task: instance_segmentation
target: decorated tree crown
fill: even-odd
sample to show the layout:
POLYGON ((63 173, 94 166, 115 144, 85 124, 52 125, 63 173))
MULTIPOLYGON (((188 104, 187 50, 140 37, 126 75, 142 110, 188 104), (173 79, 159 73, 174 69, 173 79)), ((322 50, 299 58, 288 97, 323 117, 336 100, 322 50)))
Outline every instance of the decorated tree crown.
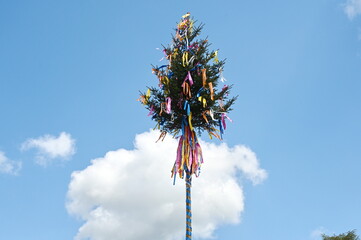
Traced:
POLYGON ((168 63, 160 66, 153 66, 152 72, 156 75, 159 81, 158 87, 149 87, 146 92, 141 92, 140 100, 149 111, 149 115, 153 120, 157 122, 157 127, 161 130, 163 139, 167 132, 176 136, 181 130, 184 135, 184 126, 189 126, 192 132, 194 128, 199 135, 204 131, 208 132, 211 139, 212 136, 222 139, 223 131, 226 127, 227 114, 232 110, 232 107, 237 97, 229 97, 229 93, 232 86, 224 85, 219 87, 219 81, 224 82, 225 80, 222 74, 225 60, 218 60, 218 50, 208 51, 210 44, 207 39, 197 39, 203 28, 203 24, 194 27, 195 21, 191 18, 189 12, 182 17, 177 26, 175 34, 172 38, 172 43, 168 47, 164 47, 163 52, 168 63))

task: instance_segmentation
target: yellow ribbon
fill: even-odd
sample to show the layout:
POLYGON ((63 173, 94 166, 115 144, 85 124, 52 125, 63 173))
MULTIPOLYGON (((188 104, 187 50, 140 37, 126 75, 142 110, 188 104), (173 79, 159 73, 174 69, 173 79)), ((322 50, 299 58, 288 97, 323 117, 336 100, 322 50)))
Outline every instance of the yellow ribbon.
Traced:
POLYGON ((219 62, 218 55, 218 50, 214 52, 214 57, 213 55, 214 59, 214 62, 217 63, 219 62))
POLYGON ((178 48, 175 48, 173 53, 173 57, 177 56, 178 54, 178 48))
POLYGON ((168 77, 166 76, 162 76, 164 77, 160 77, 162 78, 161 82, 166 85, 168 85, 170 81, 168 77))
POLYGON ((188 66, 188 52, 184 52, 182 58, 183 67, 187 66, 185 64, 185 62, 188 66))
POLYGON ((203 104, 203 108, 205 108, 207 104, 206 99, 201 96, 197 98, 199 99, 198 100, 203 104))
POLYGON ((186 146, 186 141, 183 141, 182 146, 182 152, 181 150, 182 154, 182 161, 179 169, 181 174, 182 171, 183 173, 183 168, 185 160, 187 159, 185 159, 187 155, 187 153, 185 157, 184 155, 185 149, 186 148, 185 144, 186 146))
POLYGON ((144 105, 148 103, 148 99, 150 98, 151 94, 151 92, 149 88, 148 88, 147 92, 145 96, 141 96, 140 100, 144 105))
POLYGON ((190 13, 188 13, 184 15, 183 14, 182 18, 185 18, 190 16, 190 13))
POLYGON ((188 121, 190 128, 191 131, 193 131, 192 120, 192 113, 190 113, 190 115, 188 117, 188 121))

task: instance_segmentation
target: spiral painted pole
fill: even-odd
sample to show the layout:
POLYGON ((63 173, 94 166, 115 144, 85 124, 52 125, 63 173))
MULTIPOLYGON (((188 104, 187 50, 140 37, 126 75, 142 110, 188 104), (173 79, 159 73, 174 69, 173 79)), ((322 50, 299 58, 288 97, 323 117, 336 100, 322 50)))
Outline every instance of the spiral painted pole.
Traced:
POLYGON ((192 221, 191 202, 191 175, 188 170, 187 172, 186 170, 186 177, 185 181, 186 185, 186 240, 191 240, 192 238, 192 221))

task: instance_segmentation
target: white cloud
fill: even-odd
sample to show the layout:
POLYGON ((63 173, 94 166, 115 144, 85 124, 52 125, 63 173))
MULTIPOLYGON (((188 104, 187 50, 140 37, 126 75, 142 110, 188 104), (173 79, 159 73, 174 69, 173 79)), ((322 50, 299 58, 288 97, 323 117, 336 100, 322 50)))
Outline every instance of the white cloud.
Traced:
MULTIPOLYGON (((149 131, 136 136, 133 150, 120 149, 108 152, 104 157, 92 160, 90 166, 83 170, 72 173, 67 196, 67 206, 68 212, 82 219, 84 223, 79 229, 75 239, 110 240, 142 240, 147 239, 170 240, 183 239, 185 231, 185 181, 178 178, 174 187, 170 175, 170 171, 175 160, 177 140, 168 137, 162 142, 155 143, 160 132, 149 131)), ((262 182, 267 176, 266 171, 260 168, 255 154, 247 147, 240 145, 231 148, 224 144, 216 145, 212 143, 201 142, 205 161, 202 167, 202 172, 200 178, 193 178, 192 194, 193 224, 193 232, 196 237, 203 238, 211 238, 218 225, 239 222, 241 213, 244 209, 244 197, 242 187, 237 176, 241 173, 254 184, 262 182)))
POLYGON ((360 14, 361 14, 361 0, 347 0, 347 1, 344 5, 344 10, 347 15, 349 19, 353 19, 356 16, 360 14))
POLYGON ((36 158, 36 162, 40 165, 45 166, 52 162, 55 159, 61 159, 66 160, 70 158, 75 152, 75 141, 69 133, 61 132, 59 137, 49 135, 45 135, 38 138, 33 139, 29 139, 23 143, 21 149, 24 150, 32 149, 33 148, 37 150, 36 158))
POLYGON ((4 152, 0 151, 0 173, 10 174, 15 175, 17 175, 20 170, 22 166, 22 163, 18 161, 13 161, 9 159, 6 157, 4 152))

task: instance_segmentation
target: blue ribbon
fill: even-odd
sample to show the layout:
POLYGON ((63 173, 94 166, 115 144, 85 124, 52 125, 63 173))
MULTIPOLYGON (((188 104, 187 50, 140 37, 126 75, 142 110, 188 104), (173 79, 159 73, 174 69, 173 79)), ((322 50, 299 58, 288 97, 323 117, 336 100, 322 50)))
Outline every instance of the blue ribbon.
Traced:
POLYGON ((168 75, 169 80, 174 74, 173 72, 169 72, 168 75))
POLYGON ((164 117, 162 117, 160 122, 160 126, 163 126, 165 122, 166 121, 164 117))
POLYGON ((198 91, 196 96, 198 97, 196 98, 200 97, 200 95, 204 89, 202 86, 198 91))
POLYGON ((182 136, 186 135, 185 134, 185 126, 189 125, 188 124, 188 120, 187 122, 186 116, 183 116, 182 121, 182 136))
POLYGON ((159 67, 158 66, 157 70, 162 69, 160 68, 168 67, 168 65, 163 65, 159 67))
POLYGON ((190 110, 190 105, 188 101, 186 100, 184 103, 184 108, 183 108, 186 112, 187 116, 189 116, 191 111, 190 110))
POLYGON ((221 119, 219 119, 219 126, 221 139, 223 139, 222 135, 223 135, 224 132, 221 119))
POLYGON ((202 65, 203 64, 198 64, 194 66, 190 71, 194 71, 198 69, 197 68, 201 67, 202 65))

